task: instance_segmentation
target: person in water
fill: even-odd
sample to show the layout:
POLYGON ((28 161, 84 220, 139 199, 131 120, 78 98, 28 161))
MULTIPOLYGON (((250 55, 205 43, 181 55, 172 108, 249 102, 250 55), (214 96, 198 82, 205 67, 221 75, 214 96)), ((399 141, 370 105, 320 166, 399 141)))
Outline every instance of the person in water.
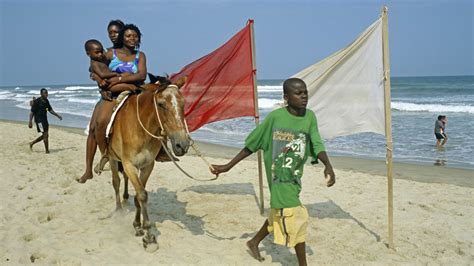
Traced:
POLYGON ((436 121, 435 120, 434 132, 436 139, 436 146, 439 147, 443 147, 446 143, 448 138, 445 132, 445 128, 447 121, 447 117, 443 115, 439 115, 436 121))

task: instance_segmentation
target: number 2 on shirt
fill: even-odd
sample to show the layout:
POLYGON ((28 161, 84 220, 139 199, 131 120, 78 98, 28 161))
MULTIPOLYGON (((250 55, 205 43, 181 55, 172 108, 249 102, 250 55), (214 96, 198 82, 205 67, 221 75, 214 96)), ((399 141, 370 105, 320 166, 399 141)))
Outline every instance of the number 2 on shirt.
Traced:
POLYGON ((291 168, 291 164, 293 163, 293 158, 289 157, 285 158, 285 164, 282 166, 285 168, 291 168))

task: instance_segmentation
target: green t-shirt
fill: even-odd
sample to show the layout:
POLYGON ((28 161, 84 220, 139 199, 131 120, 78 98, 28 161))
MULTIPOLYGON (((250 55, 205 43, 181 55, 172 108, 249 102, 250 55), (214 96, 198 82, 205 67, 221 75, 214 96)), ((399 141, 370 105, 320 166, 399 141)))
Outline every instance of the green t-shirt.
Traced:
POLYGON ((301 178, 303 174, 303 166, 310 154, 315 158, 322 151, 326 151, 318 130, 316 117, 313 111, 306 109, 305 116, 296 116, 289 113, 286 108, 281 108, 271 112, 259 126, 252 131, 245 141, 245 145, 250 151, 255 152, 261 148, 264 152, 264 159, 267 179, 271 194, 271 208, 286 208, 295 207, 301 205, 299 198, 299 194, 301 190, 301 178))

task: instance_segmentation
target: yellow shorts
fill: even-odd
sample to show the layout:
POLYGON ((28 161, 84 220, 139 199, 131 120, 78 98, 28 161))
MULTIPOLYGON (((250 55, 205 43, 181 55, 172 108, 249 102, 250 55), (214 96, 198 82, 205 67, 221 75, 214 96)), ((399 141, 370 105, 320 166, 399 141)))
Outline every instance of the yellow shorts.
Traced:
POLYGON ((288 247, 293 247, 299 243, 305 242, 305 240, 309 216, 306 208, 302 205, 297 207, 280 209, 270 209, 268 220, 269 224, 268 231, 274 235, 274 244, 284 245, 288 247))

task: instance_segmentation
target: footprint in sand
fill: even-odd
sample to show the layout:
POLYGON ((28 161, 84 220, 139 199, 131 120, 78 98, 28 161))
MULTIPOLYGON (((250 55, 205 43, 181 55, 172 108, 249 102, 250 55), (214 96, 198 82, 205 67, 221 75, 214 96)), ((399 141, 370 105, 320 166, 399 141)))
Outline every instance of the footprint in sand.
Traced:
POLYGON ((43 205, 43 206, 48 207, 54 206, 58 204, 60 204, 63 202, 59 201, 47 201, 49 202, 45 202, 43 205))
POLYGON ((38 238, 38 235, 34 233, 30 233, 30 234, 25 235, 21 238, 26 242, 29 242, 34 240, 38 238))
POLYGON ((41 253, 34 253, 30 256, 30 260, 33 264, 36 260, 40 260, 46 258, 46 255, 41 253))
POLYGON ((65 189, 64 188, 63 195, 74 195, 77 191, 77 187, 70 187, 65 189))
POLYGON ((58 183, 61 188, 67 188, 71 185, 72 181, 73 180, 64 179, 66 180, 63 180, 59 182, 58 183))
POLYGON ((37 218, 40 223, 45 223, 49 222, 53 219, 57 217, 56 216, 54 213, 41 213, 43 214, 39 214, 37 218))

